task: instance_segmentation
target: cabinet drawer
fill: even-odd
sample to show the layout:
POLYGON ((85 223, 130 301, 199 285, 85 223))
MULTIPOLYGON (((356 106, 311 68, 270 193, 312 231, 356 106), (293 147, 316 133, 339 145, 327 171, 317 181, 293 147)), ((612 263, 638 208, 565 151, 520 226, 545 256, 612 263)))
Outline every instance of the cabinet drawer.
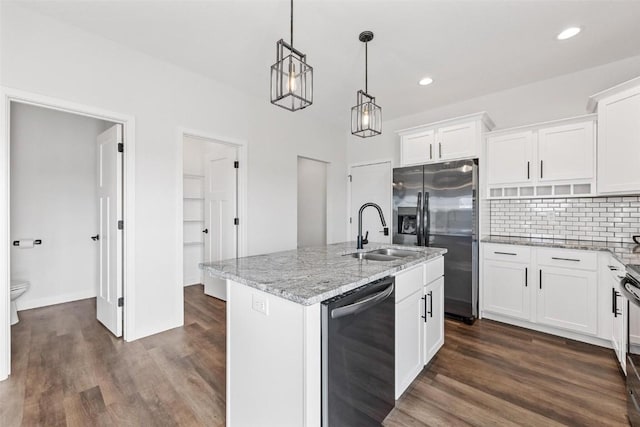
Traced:
POLYGON ((437 258, 432 260, 431 260, 425 264, 425 285, 430 283, 436 280, 444 275, 444 258, 445 257, 441 256, 437 258))
POLYGON ((588 251, 553 249, 538 249, 537 256, 537 261, 539 265, 585 270, 597 270, 597 253, 588 251))
POLYGON ((424 285, 424 263, 406 270, 398 273, 395 277, 395 301, 397 302, 401 301, 408 296, 421 289, 424 285))
POLYGON ((514 262, 529 263, 531 258, 531 247, 512 245, 490 244, 484 244, 484 259, 514 262))

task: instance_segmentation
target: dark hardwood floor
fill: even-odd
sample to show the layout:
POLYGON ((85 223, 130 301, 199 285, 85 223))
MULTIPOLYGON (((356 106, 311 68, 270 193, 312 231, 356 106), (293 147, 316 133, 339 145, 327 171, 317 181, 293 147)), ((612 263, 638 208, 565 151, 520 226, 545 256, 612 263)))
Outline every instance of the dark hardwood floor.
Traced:
POLYGON ((385 421, 385 426, 543 426, 627 426, 624 380, 618 369, 613 351, 598 347, 487 320, 478 321, 472 326, 447 320, 445 324, 445 344, 428 367, 418 377, 397 403, 395 408, 385 421))
MULTIPOLYGON (((225 425, 225 304, 203 294, 202 285, 185 287, 185 326, 130 343, 113 338, 95 319, 95 300, 86 300, 20 312, 21 322, 12 328, 13 356, 13 373, 9 380, 0 383, 0 426, 88 426, 97 425, 122 426, 225 425)), ((479 321, 473 326, 446 321, 446 345, 402 397, 385 422, 386 426, 516 425, 521 426, 586 425, 626 425, 624 383, 618 371, 612 351, 489 321, 479 321)))
POLYGON ((8 380, 0 383, 0 426, 102 426, 153 426, 194 425, 219 426, 225 423, 225 303, 204 295, 202 286, 185 287, 185 326, 129 343, 114 337, 95 320, 95 299, 86 300, 20 312, 20 322, 12 328, 12 374, 8 380))

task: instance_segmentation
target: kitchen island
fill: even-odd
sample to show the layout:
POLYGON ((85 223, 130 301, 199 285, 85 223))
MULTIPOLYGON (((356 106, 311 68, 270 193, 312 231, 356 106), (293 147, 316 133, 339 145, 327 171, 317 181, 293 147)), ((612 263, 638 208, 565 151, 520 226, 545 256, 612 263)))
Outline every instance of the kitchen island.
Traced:
MULTIPOLYGON (((207 274, 227 280, 227 425, 238 426, 288 426, 321 426, 321 302, 353 290, 382 278, 396 276, 396 302, 400 296, 421 292, 429 277, 440 277, 445 249, 376 244, 371 244, 364 250, 356 251, 355 241, 313 248, 308 248, 222 261, 202 265, 207 274), (387 256, 388 249, 399 251, 403 256, 387 256), (367 253, 364 258, 354 257, 355 252, 367 253), (439 266, 430 274, 428 266, 432 264, 439 266)), ((399 338, 396 332, 396 354, 399 338)), ((426 301, 423 316, 427 316, 426 301)), ((398 325, 398 316, 396 312, 396 329, 398 325)))

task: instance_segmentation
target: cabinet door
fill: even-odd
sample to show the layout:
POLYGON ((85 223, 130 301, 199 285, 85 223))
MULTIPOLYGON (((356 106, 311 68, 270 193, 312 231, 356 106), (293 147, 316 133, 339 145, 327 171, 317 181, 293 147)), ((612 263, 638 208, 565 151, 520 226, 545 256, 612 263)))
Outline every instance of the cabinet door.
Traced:
POLYGON ((595 334, 597 330, 597 272, 553 267, 541 267, 539 271, 537 295, 537 314, 536 319, 538 323, 587 334, 595 334))
POLYGON ((598 165, 597 188, 599 193, 606 194, 640 192, 640 175, 637 171, 640 160, 640 88, 633 91, 627 91, 602 101, 598 105, 598 165))
POLYGON ((531 181, 534 171, 532 170, 533 164, 533 132, 527 131, 487 138, 486 148, 487 152, 487 179, 489 185, 498 184, 524 183, 531 181))
POLYGON ((611 296, 611 302, 612 308, 611 312, 612 322, 612 333, 611 342, 617 358, 624 372, 626 373, 626 353, 627 321, 628 312, 627 311, 627 301, 617 289, 617 281, 612 281, 611 296))
POLYGON ((423 348, 424 322, 423 318, 424 314, 424 305, 423 288, 419 289, 396 304, 395 321, 395 332, 396 336, 395 341, 396 346, 395 353, 395 397, 397 400, 405 390, 423 369, 424 363, 423 348))
POLYGON ((401 137, 401 163, 403 166, 407 165, 422 164, 434 159, 434 148, 435 130, 429 130, 427 131, 418 133, 414 135, 405 135, 401 137))
POLYGON ((444 277, 441 277, 425 287, 425 296, 426 310, 424 334, 425 349, 424 354, 425 357, 424 364, 427 364, 444 344, 444 277))
POLYGON ((483 283, 484 291, 484 310, 489 312, 526 320, 530 320, 530 296, 529 285, 531 281, 529 276, 530 274, 529 264, 509 262, 485 260, 484 265, 483 283))
POLYGON ((437 134, 437 143, 434 147, 434 157, 438 160, 447 160, 464 158, 477 157, 478 137, 477 126, 477 122, 471 122, 439 128, 437 134))
POLYGON ((594 123, 590 121, 540 129, 538 133, 538 180, 543 181, 585 179, 593 179, 595 171, 594 150, 595 150, 594 123))

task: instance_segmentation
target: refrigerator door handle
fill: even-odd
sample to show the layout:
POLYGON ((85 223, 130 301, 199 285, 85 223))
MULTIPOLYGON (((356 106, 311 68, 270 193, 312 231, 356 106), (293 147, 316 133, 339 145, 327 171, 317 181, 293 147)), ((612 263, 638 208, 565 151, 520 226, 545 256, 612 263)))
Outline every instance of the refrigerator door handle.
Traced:
POLYGON ((431 224, 430 223, 431 219, 430 218, 429 192, 424 191, 423 210, 422 208, 423 235, 424 241, 423 246, 429 246, 430 228, 431 224))
POLYGON ((417 245, 422 247, 422 235, 423 231, 422 222, 422 193, 418 192, 417 200, 416 215, 416 227, 417 245))

